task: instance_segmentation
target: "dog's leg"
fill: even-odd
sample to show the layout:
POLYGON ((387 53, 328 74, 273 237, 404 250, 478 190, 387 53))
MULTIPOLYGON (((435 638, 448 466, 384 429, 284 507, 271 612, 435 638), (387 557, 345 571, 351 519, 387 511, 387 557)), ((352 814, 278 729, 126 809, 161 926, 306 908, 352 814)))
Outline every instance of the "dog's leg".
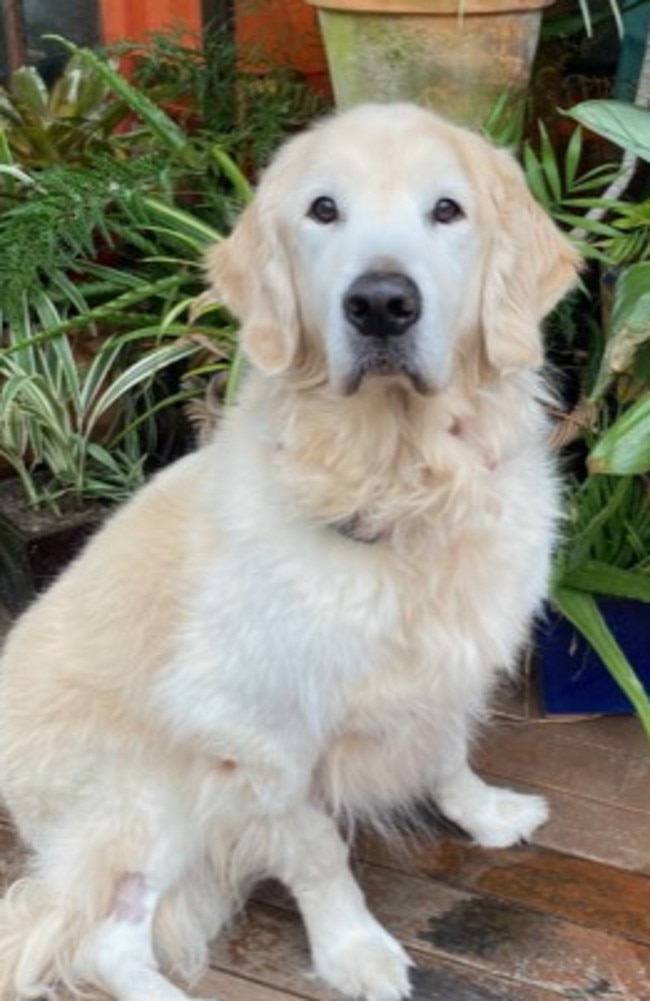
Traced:
POLYGON ((329 984, 350 997, 363 997, 371 1001, 396 1001, 410 994, 408 971, 411 962, 401 946, 370 914, 361 891, 348 867, 348 851, 331 818, 306 804, 299 811, 293 811, 282 820, 274 818, 271 839, 271 869, 294 893, 307 928, 315 970, 329 984))
POLYGON ((176 987, 159 972, 152 948, 152 928, 154 913, 160 897, 148 884, 141 873, 127 873, 122 876, 117 887, 112 912, 91 934, 83 946, 77 963, 81 978, 102 987, 120 1001, 189 1001, 188 996, 176 987))
POLYGON ((434 799, 444 815, 468 833, 476 843, 485 847, 504 848, 529 839, 535 830, 548 819, 548 808, 544 798, 489 785, 473 772, 463 754, 455 768, 446 769, 436 777, 433 790, 434 799))

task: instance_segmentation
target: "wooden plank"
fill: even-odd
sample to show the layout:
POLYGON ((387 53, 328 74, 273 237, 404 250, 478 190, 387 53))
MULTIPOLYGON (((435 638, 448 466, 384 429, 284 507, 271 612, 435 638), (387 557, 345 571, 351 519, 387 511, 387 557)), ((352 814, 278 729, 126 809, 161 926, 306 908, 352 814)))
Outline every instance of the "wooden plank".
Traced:
POLYGON ((650 753, 641 756, 619 749, 566 739, 567 728, 540 726, 499 725, 479 747, 475 762, 480 771, 501 779, 532 784, 536 787, 574 794, 579 797, 645 813, 650 821, 650 753))
POLYGON ((650 945, 650 878, 578 858, 531 846, 507 850, 484 850, 460 840, 435 842, 414 836, 404 841, 403 850, 396 854, 388 843, 367 833, 359 842, 357 854, 362 858, 400 871, 423 875, 458 888, 490 895, 496 899, 583 925, 650 945))
POLYGON ((546 793, 551 812, 551 820, 536 832, 533 838, 534 844, 638 873, 650 874, 650 822, 647 815, 581 799, 569 794, 536 790, 546 793))
MULTIPOLYGON (((282 992, 308 997, 312 1001, 333 1001, 340 996, 309 974, 309 954, 305 935, 297 914, 291 910, 255 902, 234 924, 229 934, 214 945, 211 965, 221 973, 234 973, 253 982, 264 984, 282 992)), ((532 984, 526 984, 479 969, 462 961, 457 962, 442 956, 433 957, 415 947, 409 950, 417 965, 412 972, 413 1001, 558 1001, 566 995, 532 984)), ((239 1001, 234 997, 224 1001, 239 1001)))
POLYGON ((446 960, 523 985, 578 998, 591 996, 598 990, 602 996, 637 1001, 650 995, 650 946, 567 921, 549 914, 491 896, 469 892, 435 881, 411 876, 363 862, 358 868, 359 879, 373 911, 390 931, 411 951, 427 954, 429 964, 446 960))
POLYGON ((516 723, 536 728, 548 733, 549 737, 557 736, 567 741, 623 752, 646 758, 650 752, 648 739, 638 719, 632 715, 562 716, 547 716, 540 702, 536 679, 522 680, 514 685, 506 685, 495 701, 493 721, 486 731, 487 735, 496 727, 516 723))
POLYGON ((191 993, 193 997, 208 998, 217 998, 221 1001, 292 1001, 296 998, 306 996, 284 991, 278 990, 265 983, 261 983, 214 968, 210 968, 192 988, 191 993))
POLYGON ((528 909, 520 905, 395 873, 389 873, 375 866, 366 866, 360 876, 371 906, 407 947, 430 948, 432 954, 458 958, 478 968, 569 995, 587 996, 600 985, 608 984, 613 995, 636 1000, 650 995, 650 947, 528 909))

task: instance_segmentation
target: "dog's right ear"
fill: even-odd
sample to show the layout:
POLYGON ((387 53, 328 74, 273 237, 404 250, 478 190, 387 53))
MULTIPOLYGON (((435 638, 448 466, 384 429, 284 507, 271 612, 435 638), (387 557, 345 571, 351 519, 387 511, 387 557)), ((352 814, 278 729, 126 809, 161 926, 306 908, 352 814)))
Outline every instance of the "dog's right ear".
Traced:
POLYGON ((244 351, 254 366, 268 374, 276 374, 286 369, 293 359, 299 340, 299 322, 288 258, 271 218, 272 213, 256 200, 244 210, 233 232, 227 239, 211 248, 207 256, 207 273, 211 287, 210 298, 223 303, 241 322, 241 342, 244 351))
POLYGON ((540 328, 541 321, 576 282, 581 260, 576 249, 537 203, 528 189, 521 169, 510 154, 503 150, 490 150, 494 169, 491 198, 497 213, 494 235, 484 285, 482 317, 486 351, 490 361, 499 371, 538 366, 544 361, 540 328))

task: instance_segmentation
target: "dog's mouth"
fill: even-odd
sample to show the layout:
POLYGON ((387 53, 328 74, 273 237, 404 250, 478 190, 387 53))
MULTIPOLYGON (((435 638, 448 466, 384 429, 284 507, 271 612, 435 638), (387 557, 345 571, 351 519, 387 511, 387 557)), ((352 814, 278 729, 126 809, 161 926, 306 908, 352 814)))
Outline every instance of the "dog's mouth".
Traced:
POLYGON ((389 353, 378 349, 374 351, 365 350, 358 352, 344 383, 344 391, 346 395, 352 395, 358 391, 365 380, 372 377, 377 377, 405 382, 421 395, 430 395, 434 389, 422 374, 418 367, 407 354, 394 357, 389 353))
POLYGON ((342 305, 353 359, 345 384, 346 395, 354 394, 368 377, 377 377, 405 379, 417 392, 424 394, 431 392, 431 388, 416 363, 415 332, 423 310, 422 295, 416 283, 407 275, 399 271, 372 270, 363 273, 351 283, 344 295, 342 305))

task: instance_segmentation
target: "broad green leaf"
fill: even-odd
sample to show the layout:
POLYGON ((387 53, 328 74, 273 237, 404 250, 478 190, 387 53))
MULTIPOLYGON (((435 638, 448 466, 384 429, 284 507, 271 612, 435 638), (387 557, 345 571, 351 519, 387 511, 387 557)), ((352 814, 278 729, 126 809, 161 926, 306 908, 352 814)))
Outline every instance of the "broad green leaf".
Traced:
POLYGON ((80 375, 78 362, 74 356, 69 339, 63 336, 53 338, 43 346, 43 362, 42 369, 44 378, 49 380, 53 390, 60 400, 71 406, 73 414, 78 412, 80 393, 80 375))
POLYGON ((547 129, 541 122, 539 125, 541 156, 541 162, 544 172, 547 184, 551 192, 555 202, 560 202, 562 198, 562 186, 556 153, 553 145, 550 140, 547 129))
POLYGON ((551 196, 546 184, 546 181, 540 160, 528 143, 523 150, 523 164, 528 185, 532 193, 538 202, 544 206, 548 206, 551 200, 551 196))
POLYGON ((29 112, 35 118, 46 118, 48 102, 48 90, 41 76, 35 68, 24 65, 13 73, 10 80, 10 91, 12 96, 21 109, 29 112))
POLYGON ((562 586, 603 596, 610 596, 633 599, 650 603, 650 573, 643 573, 633 570, 626 570, 593 560, 588 560, 574 570, 568 572, 562 575, 562 586))
POLYGON ((20 392, 20 399, 22 407, 37 421, 47 428, 48 432, 52 437, 62 441, 71 433, 70 418, 65 403, 61 401, 52 394, 51 388, 41 376, 32 376, 21 381, 20 392))
POLYGON ((591 100, 576 106, 566 113, 584 126, 644 160, 650 161, 650 110, 627 103, 613 100, 591 100))
POLYGON ((650 699, 633 668, 608 627, 592 595, 568 588, 558 588, 553 592, 552 599, 559 610, 586 639, 598 655, 609 672, 633 705, 637 712, 648 737, 650 740, 650 699))
POLYGON ((622 414, 606 432, 590 453, 588 460, 589 471, 593 474, 606 474, 618 476, 628 476, 650 472, 650 390, 622 414))
POLYGON ((152 351, 140 358, 114 379, 97 401, 88 419, 87 427, 89 432, 94 426, 99 418, 115 403, 134 389, 151 379, 171 364, 189 356, 197 351, 196 345, 188 342, 165 345, 152 351))
POLYGON ((121 344, 111 341, 104 345, 94 358, 85 374, 80 393, 79 402, 80 423, 85 427, 86 417, 98 395, 109 379, 110 374, 121 351, 121 344))
POLYGON ((119 97, 126 103, 133 112, 139 116, 153 134, 173 153, 181 156, 189 162, 192 158, 192 149, 185 134, 175 122, 160 108, 156 105, 141 91, 136 88, 116 69, 89 49, 80 48, 58 35, 48 35, 47 38, 57 41, 70 51, 79 56, 104 82, 119 97))
POLYGON ((631 265, 622 272, 615 283, 609 337, 599 373, 589 399, 595 402, 606 392, 613 378, 630 370, 636 353, 643 344, 650 339, 650 261, 631 265))
MULTIPOLYGON (((612 334, 619 338, 623 332, 629 331, 637 344, 650 337, 650 261, 632 265, 623 271, 616 283, 612 311, 611 324, 612 334)), ((624 371, 625 366, 615 368, 616 372, 624 371)))
POLYGON ((177 237, 183 237, 198 251, 203 249, 221 240, 222 236, 218 231, 195 216, 175 206, 168 205, 151 198, 144 198, 143 204, 151 218, 166 227, 159 232, 168 232, 177 237))
POLYGON ((0 123, 0 165, 4 168, 13 167, 14 163, 10 148, 6 136, 6 132, 0 123))
POLYGON ((565 184, 567 191, 571 191, 577 176, 579 166, 582 155, 583 143, 583 133, 581 127, 574 128, 574 129, 566 149, 565 160, 565 184))
POLYGON ((247 179, 235 162, 220 146, 215 145, 210 148, 211 155, 220 168, 225 177, 229 180, 242 203, 246 204, 252 199, 252 189, 247 179))
MULTIPOLYGON (((173 324, 185 313, 189 313, 195 302, 195 297, 179 300, 161 319, 161 331, 165 331, 173 324)), ((189 331, 190 326, 190 322, 188 318, 187 324, 189 331)))

